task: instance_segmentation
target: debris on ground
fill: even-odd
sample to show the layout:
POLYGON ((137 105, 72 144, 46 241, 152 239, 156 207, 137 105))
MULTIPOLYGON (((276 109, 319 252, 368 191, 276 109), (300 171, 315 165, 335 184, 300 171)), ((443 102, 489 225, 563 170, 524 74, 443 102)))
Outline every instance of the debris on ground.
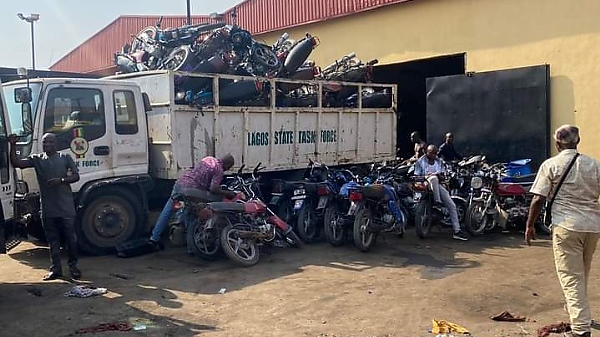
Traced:
POLYGON ((143 318, 133 317, 128 320, 129 325, 131 326, 134 331, 141 331, 146 330, 150 328, 157 328, 158 326, 152 320, 143 318))
POLYGON ((124 280, 128 280, 134 277, 126 274, 111 273, 110 276, 112 276, 116 278, 119 278, 124 280))
POLYGON ((89 286, 81 285, 77 285, 72 288, 67 292, 64 295, 68 297, 89 298, 87 297, 90 297, 104 294, 108 293, 106 288, 98 288, 89 286))
POLYGON ((226 290, 226 288, 221 288, 218 292, 221 294, 225 294, 226 290))
POLYGON ((455 323, 443 320, 438 320, 432 319, 432 327, 431 332, 437 335, 454 334, 452 333, 459 334, 463 334, 470 335, 470 332, 464 327, 455 323))
POLYGON ((495 321, 512 322, 523 322, 527 321, 527 318, 523 316, 515 315, 514 315, 507 311, 504 311, 500 313, 491 317, 490 318, 495 321))
POLYGON ((114 323, 105 323, 90 327, 80 329, 76 331, 77 334, 90 333, 104 332, 109 331, 128 331, 132 330, 132 326, 125 322, 116 322, 114 323))
POLYGON ((547 325, 542 327, 537 330, 537 337, 547 337, 552 333, 563 333, 571 331, 571 328, 569 323, 561 322, 559 323, 547 325))

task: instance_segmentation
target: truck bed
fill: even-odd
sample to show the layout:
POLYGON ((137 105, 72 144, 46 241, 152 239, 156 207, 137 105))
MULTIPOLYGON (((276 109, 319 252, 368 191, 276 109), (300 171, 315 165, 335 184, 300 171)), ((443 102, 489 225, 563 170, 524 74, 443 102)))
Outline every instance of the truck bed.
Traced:
MULTIPOLYGON (((358 108, 341 108, 323 107, 321 98, 314 107, 278 107, 274 98, 268 100, 264 106, 225 106, 219 104, 217 83, 225 79, 246 80, 257 80, 253 78, 224 75, 199 75, 212 78, 215 85, 214 104, 203 107, 175 104, 175 76, 183 75, 169 71, 154 71, 135 74, 119 75, 110 78, 136 82, 149 96, 153 109, 148 114, 148 125, 150 141, 150 169, 152 176, 161 179, 176 179, 182 170, 193 166, 195 162, 207 155, 220 156, 230 152, 236 159, 235 170, 244 163, 249 170, 260 161, 270 171, 304 169, 309 159, 332 165, 357 164, 394 159, 396 150, 396 115, 397 87, 393 85, 336 82, 337 85, 356 86, 359 93, 358 108), (391 94, 391 105, 386 108, 362 108, 362 87, 390 90, 391 94)), ((308 84, 320 91, 331 82, 313 81, 300 81, 277 79, 261 79, 271 84, 272 97, 276 97, 275 86, 283 84, 308 84)), ((188 76, 198 76, 197 74, 182 74, 188 76)))

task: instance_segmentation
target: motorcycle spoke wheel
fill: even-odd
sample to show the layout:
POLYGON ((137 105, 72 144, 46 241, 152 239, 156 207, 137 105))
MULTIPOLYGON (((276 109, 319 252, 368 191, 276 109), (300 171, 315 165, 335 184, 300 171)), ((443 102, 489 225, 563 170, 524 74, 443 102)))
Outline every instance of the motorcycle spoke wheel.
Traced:
POLYGON ((194 234, 195 242, 196 246, 201 253, 208 255, 213 255, 217 253, 220 246, 218 238, 214 236, 214 231, 206 231, 201 229, 201 226, 197 226, 198 230, 196 230, 194 234))
POLYGON ((250 245, 244 240, 237 238, 229 236, 227 244, 231 247, 234 252, 241 258, 247 260, 251 260, 256 253, 254 245, 250 245))
POLYGON ((259 63, 271 69, 276 68, 280 65, 280 62, 276 54, 275 54, 269 49, 265 47, 261 46, 257 48, 256 48, 254 52, 255 58, 259 63))

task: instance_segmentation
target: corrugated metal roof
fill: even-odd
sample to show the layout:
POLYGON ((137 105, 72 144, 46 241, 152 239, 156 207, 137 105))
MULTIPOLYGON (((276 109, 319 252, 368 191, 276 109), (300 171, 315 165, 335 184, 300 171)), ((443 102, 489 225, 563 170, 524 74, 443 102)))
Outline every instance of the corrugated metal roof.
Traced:
MULTIPOLYGON (((231 24, 235 16, 235 23, 256 35, 345 16, 374 9, 385 6, 413 0, 246 0, 223 13, 224 23, 231 24)), ((122 48, 125 43, 131 43, 131 34, 136 34, 145 27, 154 25, 160 16, 139 16, 125 15, 118 18, 63 57, 50 66, 50 70, 105 74, 111 72, 115 69, 113 63, 113 54, 122 48)), ((186 23, 186 16, 164 16, 162 26, 166 28, 180 26, 186 23)), ((192 23, 215 22, 206 15, 192 16, 192 23)))

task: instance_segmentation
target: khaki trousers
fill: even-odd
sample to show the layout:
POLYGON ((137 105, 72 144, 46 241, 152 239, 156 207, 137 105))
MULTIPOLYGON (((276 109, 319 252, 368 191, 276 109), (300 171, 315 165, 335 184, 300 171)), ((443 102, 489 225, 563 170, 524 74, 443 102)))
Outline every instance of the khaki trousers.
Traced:
POLYGON ((558 226, 553 226, 552 231, 554 256, 556 268, 559 280, 562 287, 570 318, 573 333, 578 334, 582 334, 591 331, 591 311, 587 294, 587 288, 593 254, 595 252, 600 233, 587 233, 570 231, 558 226))

